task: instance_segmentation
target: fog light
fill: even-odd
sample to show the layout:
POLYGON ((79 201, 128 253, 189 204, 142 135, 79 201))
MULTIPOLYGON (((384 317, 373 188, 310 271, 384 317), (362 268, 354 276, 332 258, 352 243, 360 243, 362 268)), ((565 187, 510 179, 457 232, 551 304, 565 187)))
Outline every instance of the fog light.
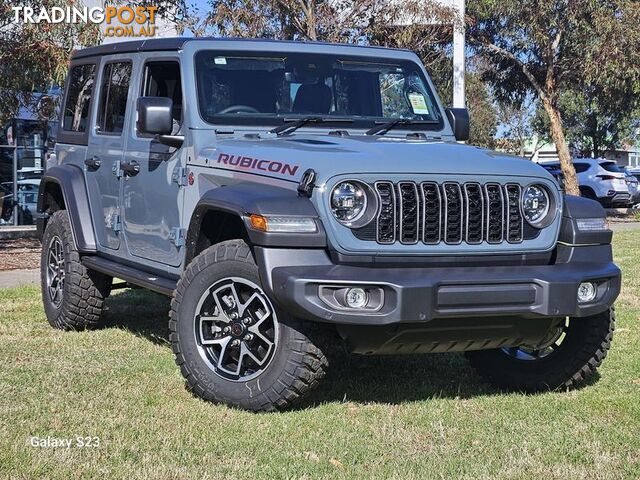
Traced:
POLYGON ((582 282, 579 286, 577 294, 578 301, 581 303, 584 303, 592 301, 595 299, 597 291, 594 283, 588 282, 582 282))
POLYGON ((361 288, 351 288, 347 291, 345 300, 347 304, 350 308, 362 308, 367 305, 368 300, 368 296, 366 292, 361 288))

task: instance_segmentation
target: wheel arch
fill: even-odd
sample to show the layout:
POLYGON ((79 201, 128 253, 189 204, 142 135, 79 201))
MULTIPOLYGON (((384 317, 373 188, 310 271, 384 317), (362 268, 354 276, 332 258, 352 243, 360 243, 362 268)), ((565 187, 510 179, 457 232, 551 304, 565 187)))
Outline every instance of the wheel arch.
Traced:
POLYGON ((234 185, 213 188, 202 195, 191 216, 186 236, 186 251, 185 266, 203 250, 209 246, 227 240, 242 239, 251 247, 258 246, 283 247, 299 247, 322 248, 326 247, 326 234, 315 209, 309 198, 299 197, 296 191, 280 187, 245 182, 234 185), (319 230, 314 233, 278 233, 257 231, 251 228, 248 219, 251 214, 266 215, 293 215, 314 218, 319 230))
POLYGON ((66 210, 69 216, 74 242, 78 251, 85 253, 93 253, 97 251, 94 229, 83 170, 75 165, 61 165, 48 169, 41 180, 38 196, 38 235, 41 240, 49 215, 58 210, 66 210))

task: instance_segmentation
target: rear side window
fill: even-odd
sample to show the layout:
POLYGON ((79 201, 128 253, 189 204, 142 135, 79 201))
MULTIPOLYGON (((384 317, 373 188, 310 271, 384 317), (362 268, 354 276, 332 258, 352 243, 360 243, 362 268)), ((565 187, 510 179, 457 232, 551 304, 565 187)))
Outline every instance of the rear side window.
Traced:
POLYGON ((578 173, 582 173, 588 170, 590 166, 588 163, 575 163, 574 166, 577 174, 578 173))
POLYGON ((102 80, 98 119, 98 133, 120 134, 124 127, 127 104, 128 93, 132 69, 132 62, 118 62, 105 65, 102 80))
POLYGON ((602 162, 601 161, 600 166, 607 171, 617 173, 621 173, 623 172, 621 168, 614 162, 602 162))
POLYGON ((93 89, 95 77, 95 64, 84 64, 72 67, 70 71, 69 83, 63 118, 63 130, 75 132, 86 132, 89 110, 90 101, 93 94, 93 89))

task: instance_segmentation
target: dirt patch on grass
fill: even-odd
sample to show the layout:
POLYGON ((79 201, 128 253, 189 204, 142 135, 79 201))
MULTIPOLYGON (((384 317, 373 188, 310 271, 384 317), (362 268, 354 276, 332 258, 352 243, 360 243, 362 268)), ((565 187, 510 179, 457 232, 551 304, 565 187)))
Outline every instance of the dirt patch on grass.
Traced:
POLYGON ((41 245, 37 239, 29 238, 0 240, 0 271, 19 269, 26 269, 39 268, 41 245))

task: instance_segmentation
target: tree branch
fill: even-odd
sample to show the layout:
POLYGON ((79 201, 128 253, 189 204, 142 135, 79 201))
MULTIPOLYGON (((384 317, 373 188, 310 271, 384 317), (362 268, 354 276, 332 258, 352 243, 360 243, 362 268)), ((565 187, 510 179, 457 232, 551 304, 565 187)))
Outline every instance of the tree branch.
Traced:
POLYGON ((512 61, 521 69, 523 73, 538 93, 542 99, 548 98, 546 91, 538 81, 525 63, 520 60, 516 55, 501 47, 500 47, 490 42, 481 41, 485 46, 491 50, 512 61))

